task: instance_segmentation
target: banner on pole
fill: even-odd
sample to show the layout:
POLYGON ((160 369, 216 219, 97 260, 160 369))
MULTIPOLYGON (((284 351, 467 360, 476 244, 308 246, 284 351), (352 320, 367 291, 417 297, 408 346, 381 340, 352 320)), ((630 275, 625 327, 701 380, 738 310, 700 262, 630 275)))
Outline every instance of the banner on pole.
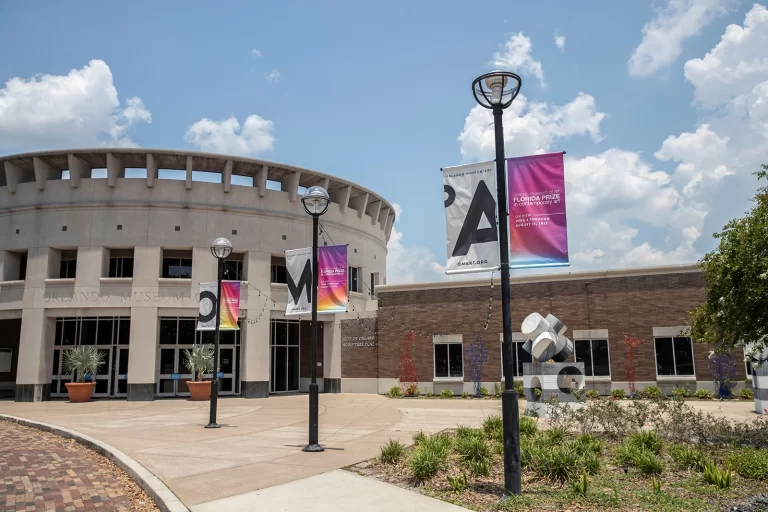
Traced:
POLYGON ((348 293, 348 270, 347 245, 335 245, 318 247, 318 264, 320 271, 318 278, 318 313, 342 313, 347 311, 348 293))
POLYGON ((441 169, 443 173, 447 230, 447 259, 446 274, 454 274, 497 270, 499 266, 499 248, 497 222, 497 193, 494 161, 490 161, 441 169))
POLYGON ((288 294, 288 301, 286 307, 286 315, 297 315, 311 313, 312 289, 312 248, 305 248, 285 251, 286 259, 288 294))
MULTIPOLYGON (((222 281, 222 300, 220 312, 220 330, 235 330, 239 329, 237 324, 239 315, 240 301, 240 293, 241 281, 222 281)), ((217 282, 200 283, 200 295, 199 314, 197 326, 197 330, 206 331, 211 331, 215 330, 215 314, 217 298, 217 282)))
POLYGON ((565 266, 569 265, 563 153, 552 153, 507 159, 510 242, 510 268, 518 268, 565 266))

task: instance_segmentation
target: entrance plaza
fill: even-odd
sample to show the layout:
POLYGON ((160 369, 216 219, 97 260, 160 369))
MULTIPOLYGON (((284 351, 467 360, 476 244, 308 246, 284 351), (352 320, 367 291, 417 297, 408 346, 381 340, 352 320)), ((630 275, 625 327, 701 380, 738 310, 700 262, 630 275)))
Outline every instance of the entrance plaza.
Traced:
MULTIPOLYGON (((208 402, 192 402, 185 400, 158 400, 153 402, 97 401, 81 404, 56 401, 37 403, 0 402, 0 413, 65 427, 98 439, 124 452, 157 476, 194 512, 253 510, 259 507, 282 506, 279 510, 300 510, 311 504, 314 510, 462 510, 457 507, 380 482, 339 470, 355 463, 377 456, 380 446, 392 438, 410 444, 413 434, 421 430, 430 433, 460 425, 479 426, 487 415, 500 414, 501 400, 445 399, 393 399, 369 394, 325 394, 320 399, 320 441, 326 448, 325 453, 305 453, 300 450, 307 442, 307 395, 282 396, 260 399, 226 398, 219 402, 220 429, 204 429, 208 412, 208 402), (361 508, 361 499, 372 500, 361 508)), ((697 402, 688 402, 697 408, 742 421, 753 417, 752 402, 697 402)))

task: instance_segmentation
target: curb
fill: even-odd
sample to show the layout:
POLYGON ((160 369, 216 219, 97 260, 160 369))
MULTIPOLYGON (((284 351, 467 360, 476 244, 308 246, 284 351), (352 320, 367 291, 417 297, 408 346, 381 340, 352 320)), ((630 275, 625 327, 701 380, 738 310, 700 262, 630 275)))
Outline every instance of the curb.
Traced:
POLYGON ((145 467, 123 452, 103 442, 73 430, 53 425, 4 414, 0 414, 0 420, 3 420, 55 434, 67 439, 71 439, 88 448, 106 457, 124 471, 151 497, 162 512, 191 512, 163 482, 145 467))

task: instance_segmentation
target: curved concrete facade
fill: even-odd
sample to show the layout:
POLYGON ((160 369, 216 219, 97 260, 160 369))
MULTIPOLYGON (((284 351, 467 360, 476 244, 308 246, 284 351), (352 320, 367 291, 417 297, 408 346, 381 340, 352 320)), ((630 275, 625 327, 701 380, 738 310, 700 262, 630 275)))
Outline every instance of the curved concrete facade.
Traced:
MULTIPOLYGON (((139 149, 88 149, 28 153, 0 157, 3 167, 0 177, 0 332, 19 331, 17 344, 6 335, 7 381, 14 381, 16 400, 37 401, 62 392, 55 369, 60 366, 58 349, 68 345, 67 321, 76 322, 75 336, 89 338, 92 327, 106 345, 108 331, 113 336, 107 397, 127 395, 130 400, 181 394, 178 385, 158 381, 168 373, 171 348, 162 353, 161 319, 192 319, 197 315, 199 282, 216 281, 216 262, 210 253, 210 244, 218 235, 231 239, 242 282, 241 317, 245 317, 231 364, 232 394, 267 396, 276 355, 273 350, 275 320, 284 319, 287 285, 275 282, 285 250, 311 246, 311 219, 302 209, 301 190, 317 184, 328 189, 332 202, 321 220, 327 244, 348 244, 349 265, 355 268, 359 285, 346 315, 323 315, 322 355, 318 370, 327 391, 340 390, 340 319, 377 310, 371 284, 386 283, 386 244, 396 217, 393 207, 380 196, 353 183, 310 170, 259 160, 195 152, 139 149), (127 348, 123 332, 130 333, 127 348), (191 276, 181 269, 191 266, 191 276)), ((301 350, 301 388, 306 387, 305 351, 301 350)), ((306 325, 297 327, 302 343, 306 325)), ((176 361, 173 374, 185 373, 176 361)), ((188 327, 176 324, 179 333, 188 327)))

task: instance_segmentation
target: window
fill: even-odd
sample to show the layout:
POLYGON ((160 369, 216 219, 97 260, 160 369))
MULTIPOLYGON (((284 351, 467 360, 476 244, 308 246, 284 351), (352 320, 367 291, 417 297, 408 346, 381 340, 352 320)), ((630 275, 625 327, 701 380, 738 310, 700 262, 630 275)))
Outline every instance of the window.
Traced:
POLYGON ((747 377, 752 376, 752 366, 750 362, 751 361, 745 360, 746 370, 746 375, 747 377))
POLYGON ((435 378, 459 378, 463 379, 463 346, 461 336, 436 336, 434 344, 434 374, 435 378))
POLYGON ((0 348, 0 373, 7 373, 11 372, 13 357, 13 348, 0 348))
POLYGON ((360 269, 357 267, 349 266, 348 277, 348 288, 350 292, 360 292, 360 283, 358 277, 360 269))
POLYGON ((243 253, 233 253, 224 261, 223 276, 224 280, 240 281, 244 280, 243 267, 243 253))
POLYGON ((5 251, 5 267, 2 278, 6 281, 25 280, 27 263, 27 252, 5 251))
POLYGON ((654 339, 656 358, 657 376, 695 376, 694 367, 692 342, 690 337, 658 337, 654 339))
POLYGON ((110 249, 110 255, 108 273, 107 277, 114 278, 132 278, 133 276, 134 259, 133 254, 134 254, 133 249, 110 249))
POLYGON ((163 278, 190 279, 192 276, 192 251, 187 251, 163 250, 162 275, 163 278))
POLYGON ((375 297, 375 293, 376 287, 379 283, 379 273, 377 272, 372 272, 370 275, 370 294, 373 299, 375 297))
POLYGON ((271 264, 271 283, 287 284, 287 272, 286 263, 284 258, 272 257, 271 264))
POLYGON ((610 366, 608 346, 608 341, 604 339, 599 339, 595 340, 574 340, 575 356, 576 362, 583 362, 585 366, 585 376, 592 377, 606 377, 610 376, 610 366))
POLYGON ((77 257, 77 250, 73 251, 61 251, 61 255, 59 277, 61 279, 73 279, 76 277, 77 257))
MULTIPOLYGON (((513 354, 514 376, 516 377, 524 375, 523 368, 523 363, 532 363, 532 358, 530 354, 522 348, 525 342, 513 342, 513 354)), ((501 365, 501 376, 504 377, 503 347, 503 342, 500 343, 501 359, 500 357, 501 365)))

